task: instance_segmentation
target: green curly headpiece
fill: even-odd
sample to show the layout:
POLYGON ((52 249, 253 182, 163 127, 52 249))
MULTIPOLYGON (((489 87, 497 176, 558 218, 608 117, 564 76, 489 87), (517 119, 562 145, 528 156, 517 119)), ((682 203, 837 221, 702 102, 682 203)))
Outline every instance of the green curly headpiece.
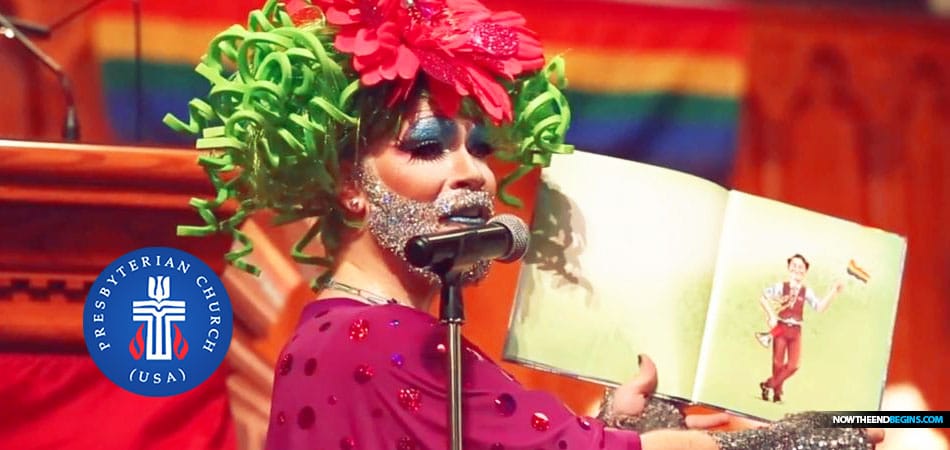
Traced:
MULTIPOLYGON (((354 155, 355 149, 380 132, 380 123, 392 123, 392 117, 380 117, 389 86, 364 87, 350 64, 350 56, 337 51, 333 46, 334 29, 320 21, 297 27, 281 2, 268 0, 261 10, 251 11, 246 28, 236 24, 215 37, 195 70, 212 84, 206 99, 191 99, 187 123, 168 113, 163 122, 173 129, 199 136, 195 147, 211 151, 197 159, 208 175, 217 193, 213 199, 193 198, 190 203, 205 222, 200 226, 179 226, 177 232, 183 236, 204 236, 221 232, 230 233, 243 246, 224 255, 232 265, 256 275, 259 269, 243 260, 254 249, 251 241, 238 227, 252 213, 266 208, 275 211, 277 224, 315 217, 316 221, 292 249, 292 257, 298 262, 331 268, 332 258, 305 254, 303 250, 318 235, 328 256, 339 246, 341 228, 354 225, 346 221, 337 201, 341 178, 340 161, 354 155), (218 209, 231 198, 238 204, 235 214, 221 218, 218 209)), ((514 121, 494 128, 495 139, 505 143, 493 153, 500 159, 521 164, 499 181, 499 198, 507 204, 522 206, 520 201, 505 192, 507 186, 536 167, 547 167, 553 154, 571 153, 574 147, 563 143, 570 119, 569 105, 559 88, 565 84, 563 60, 557 56, 538 72, 503 83, 513 103, 514 121)), ((395 128, 390 126, 381 131, 393 133, 395 128)))

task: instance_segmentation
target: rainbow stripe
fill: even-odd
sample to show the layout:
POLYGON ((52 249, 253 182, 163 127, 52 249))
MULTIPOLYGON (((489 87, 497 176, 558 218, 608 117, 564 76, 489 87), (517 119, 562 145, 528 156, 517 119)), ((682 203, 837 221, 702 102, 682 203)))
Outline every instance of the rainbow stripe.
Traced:
MULTIPOLYGON (((173 132, 162 124, 161 118, 168 112, 187 117, 187 102, 192 98, 207 95, 208 83, 193 70, 214 35, 232 24, 246 21, 247 12, 261 4, 256 0, 204 1, 184 0, 172 2, 142 2, 142 113, 140 130, 142 141, 191 147, 194 139, 173 132)), ((135 142, 137 133, 135 119, 136 104, 134 27, 133 14, 128 2, 107 2, 97 8, 94 35, 94 47, 102 72, 103 89, 109 122, 117 138, 122 141, 135 142)))
MULTIPOLYGON (((486 5, 496 10, 509 9, 524 13, 530 27, 539 33, 549 55, 563 54, 567 60, 567 74, 571 84, 567 94, 574 110, 574 121, 567 140, 582 149, 684 170, 722 183, 728 178, 736 145, 739 105, 745 89, 746 26, 740 11, 657 6, 620 2, 573 0, 485 0, 486 5)), ((173 134, 160 123, 167 111, 185 117, 187 100, 206 93, 207 83, 192 70, 212 37, 232 24, 246 22, 247 11, 260 6, 263 0, 182 0, 174 2, 142 2, 143 103, 143 138, 150 142, 189 144, 190 138, 173 134)), ((135 134, 134 31, 130 7, 120 2, 106 2, 99 11, 94 44, 102 69, 108 114, 116 135, 130 142, 135 134)))
POLYGON ((862 268, 858 266, 856 262, 852 258, 849 262, 847 270, 848 275, 852 276, 862 282, 866 284, 870 281, 870 275, 862 268))
POLYGON ((525 15, 531 28, 537 31, 550 54, 563 54, 567 62, 567 74, 570 84, 568 95, 575 115, 567 140, 581 149, 682 170, 722 183, 728 179, 734 159, 739 118, 739 107, 746 85, 747 29, 742 11, 675 7, 616 2, 563 0, 535 1, 529 0, 489 1, 490 7, 516 10, 525 15))

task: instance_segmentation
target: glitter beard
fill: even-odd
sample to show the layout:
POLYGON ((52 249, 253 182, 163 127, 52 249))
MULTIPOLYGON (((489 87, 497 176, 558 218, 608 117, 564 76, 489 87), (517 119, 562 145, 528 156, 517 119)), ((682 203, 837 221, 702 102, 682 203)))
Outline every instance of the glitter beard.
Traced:
MULTIPOLYGON (((422 277, 431 283, 440 281, 438 275, 427 268, 414 267, 407 261, 404 248, 407 242, 415 236, 435 233, 441 231, 440 220, 460 210, 475 207, 484 208, 489 211, 489 215, 494 215, 492 196, 488 191, 457 190, 440 196, 433 202, 423 202, 410 199, 393 192, 370 168, 362 166, 357 174, 357 178, 371 205, 368 214, 367 222, 370 231, 379 244, 403 260, 409 272, 422 277)), ((461 276, 463 283, 476 282, 486 277, 491 261, 480 260, 461 276)))

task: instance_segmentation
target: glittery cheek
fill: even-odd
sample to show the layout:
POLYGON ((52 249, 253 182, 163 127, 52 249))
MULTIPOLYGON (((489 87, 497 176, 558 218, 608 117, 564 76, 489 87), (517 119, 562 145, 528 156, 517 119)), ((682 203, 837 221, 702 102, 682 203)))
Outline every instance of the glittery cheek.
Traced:
MULTIPOLYGON (((433 204, 410 200, 393 192, 375 175, 370 173, 370 169, 366 168, 361 171, 360 178, 363 190, 366 192, 372 207, 367 221, 369 229, 379 244, 404 259, 403 254, 403 248, 408 239, 416 235, 434 233, 438 228, 438 220, 439 216, 433 204)), ((431 282, 436 280, 434 274, 417 268, 409 268, 412 272, 422 276, 431 282)))
MULTIPOLYGON (((358 176, 362 187, 372 205, 367 220, 369 229, 379 244, 395 254, 405 261, 404 250, 405 243, 414 236, 434 233, 440 229, 440 219, 457 210, 470 207, 484 208, 493 214, 493 194, 486 191, 459 190, 450 192, 432 202, 423 202, 412 200, 395 193, 383 183, 370 167, 363 167, 358 176)), ((475 281, 485 277, 489 262, 479 262, 471 271, 463 276, 463 282, 475 281)), ((437 282, 438 278, 434 273, 426 269, 412 267, 407 264, 408 270, 430 282, 437 282)))

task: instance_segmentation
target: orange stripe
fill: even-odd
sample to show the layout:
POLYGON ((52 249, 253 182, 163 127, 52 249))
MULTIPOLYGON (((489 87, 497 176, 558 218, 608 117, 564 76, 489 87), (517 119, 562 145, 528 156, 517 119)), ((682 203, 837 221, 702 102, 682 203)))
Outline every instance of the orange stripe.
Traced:
MULTIPOLYGON (((197 63, 207 49, 207 45, 213 37, 230 26, 228 22, 191 21, 186 20, 150 17, 143 21, 142 30, 142 54, 145 59, 155 62, 197 63)), ((134 25, 128 18, 120 15, 103 15, 96 25, 94 33, 94 46, 100 59, 134 59, 134 25)))
POLYGON ((855 274, 865 280, 870 278, 870 276, 864 269, 860 268, 854 260, 850 260, 849 265, 849 269, 855 272, 855 274))
MULTIPOLYGON (((613 93, 650 92, 662 91, 723 97, 741 97, 744 91, 746 82, 745 68, 739 58, 700 54, 661 52, 637 52, 586 47, 574 47, 568 42, 555 42, 548 46, 547 55, 563 53, 567 62, 567 75, 572 88, 591 91, 613 93)), ((230 26, 228 22, 190 21, 151 17, 143 21, 142 56, 151 62, 168 63, 197 63, 207 49, 207 43, 217 34, 230 26)), ((101 59, 130 59, 134 58, 133 25, 125 16, 105 13, 97 23, 94 35, 94 45, 101 59)))
MULTIPOLYGON (((185 19, 217 22, 222 21, 229 24, 246 22, 250 10, 262 8, 266 0, 166 0, 164 1, 146 1, 140 2, 141 14, 144 19, 159 18, 178 20, 185 19)), ((133 13, 132 2, 110 1, 95 7, 98 13, 110 15, 120 15, 131 22, 133 13)))
POLYGON ((543 42, 558 41, 567 41, 576 46, 593 47, 618 50, 631 49, 658 51, 686 51, 714 56, 741 56, 746 53, 748 40, 745 14, 737 8, 727 8, 719 9, 595 0, 499 0, 485 2, 492 8, 498 10, 514 10, 526 18, 528 27, 538 33, 543 42))
POLYGON ((560 42, 550 46, 547 55, 563 54, 567 64, 567 74, 570 87, 574 89, 612 93, 651 92, 662 91, 723 97, 739 97, 743 95, 746 84, 746 72, 743 62, 735 58, 678 53, 638 53, 586 48, 570 48, 560 42))

